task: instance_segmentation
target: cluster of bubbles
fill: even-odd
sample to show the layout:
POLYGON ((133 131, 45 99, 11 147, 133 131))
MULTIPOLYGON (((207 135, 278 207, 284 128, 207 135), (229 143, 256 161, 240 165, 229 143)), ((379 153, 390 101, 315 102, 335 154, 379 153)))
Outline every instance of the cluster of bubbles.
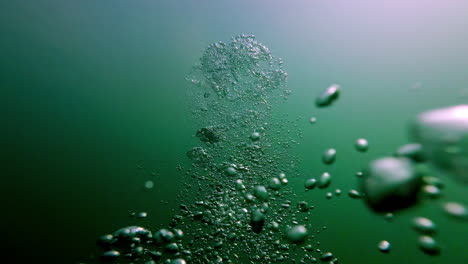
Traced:
POLYGON ((162 259, 164 255, 170 255, 174 258, 166 258, 165 263, 172 264, 184 264, 187 262, 183 257, 192 255, 190 251, 184 249, 180 242, 183 236, 183 231, 177 228, 165 229, 161 229, 153 233, 153 232, 145 228, 137 226, 129 226, 117 230, 111 234, 107 234, 102 236, 98 239, 98 243, 104 250, 100 258, 103 261, 115 261, 124 256, 130 260, 135 260, 146 259, 145 264, 151 264, 156 263, 162 259))
MULTIPOLYGON (((318 228, 308 222, 314 206, 305 201, 291 202, 296 195, 288 185, 289 180, 299 176, 296 170, 298 159, 292 155, 291 149, 297 142, 287 136, 296 124, 272 117, 272 107, 287 98, 287 74, 280 59, 273 56, 268 48, 257 41, 253 35, 239 35, 226 42, 214 43, 207 48, 187 79, 191 83, 189 95, 193 100, 190 109, 198 127, 194 133, 196 144, 186 153, 193 165, 184 172, 184 188, 179 196, 181 204, 168 227, 154 231, 138 226, 125 227, 99 238, 99 245, 103 248, 102 261, 117 261, 123 258, 147 264, 156 263, 176 264, 191 263, 274 263, 278 262, 297 263, 338 263, 338 258, 331 252, 320 248, 319 235, 326 227, 318 228)), ((390 222, 395 211, 414 206, 421 199, 437 199, 445 186, 440 179, 431 175, 429 163, 460 177, 466 177, 468 169, 468 105, 425 112, 418 116, 411 129, 416 142, 399 147, 394 154, 371 161, 366 169, 356 174, 360 187, 348 191, 349 198, 365 201, 371 210, 382 214, 390 222)), ((432 220, 418 215, 410 224, 419 237, 419 247, 425 254, 436 255, 440 253, 440 248, 434 237, 437 233, 437 226, 432 220)), ((315 100, 316 107, 329 107, 339 99, 341 86, 334 84, 324 90, 315 100)), ((316 178, 307 178, 304 182, 305 191, 330 188, 332 177, 329 172, 324 172, 316 178)), ((443 207, 446 213, 457 219, 468 220, 468 209, 459 202, 447 202, 443 207)), ((329 148, 322 155, 322 161, 326 166, 337 162, 337 149, 329 148)), ((369 142, 364 138, 359 138, 353 143, 357 152, 368 152, 369 142)), ((383 253, 391 252, 391 242, 382 239, 376 247, 383 253)), ((325 193, 328 199, 342 194, 341 188, 325 193)), ((155 185, 152 181, 146 181, 144 187, 149 190, 155 185)), ((316 117, 311 117, 309 123, 316 123, 316 117)), ((146 217, 146 212, 137 216, 146 217)))
POLYGON ((212 143, 226 140, 239 142, 240 133, 228 134, 240 127, 258 129, 248 133, 258 132, 258 139, 263 132, 262 124, 271 113, 271 107, 287 97, 290 92, 286 85, 287 73, 283 68, 282 60, 274 57, 266 46, 257 41, 253 35, 240 35, 232 38, 230 42, 220 42, 209 45, 206 49, 198 64, 194 66, 187 79, 192 84, 187 94, 192 99, 190 109, 195 119, 205 126, 196 134, 202 136, 205 130, 209 134, 213 131, 212 138, 208 135, 205 142, 212 143))
MULTIPOLYGON (((363 176, 361 183, 361 188, 366 201, 370 208, 377 212, 392 212, 412 207, 424 199, 436 199, 440 197, 444 186, 443 182, 432 174, 439 170, 455 177, 463 183, 468 183, 468 106, 463 105, 431 110, 418 115, 413 122, 410 128, 411 137, 417 142, 404 145, 397 149, 393 156, 383 157, 371 162, 363 176)), ((436 230, 436 224, 430 219, 423 217, 417 217, 412 220, 412 226, 419 234, 418 244, 420 249, 428 255, 440 255, 440 246, 435 238, 436 230)), ((460 220, 467 220, 468 209, 462 204, 455 202, 446 202, 443 206, 443 210, 451 216, 460 220)), ((382 242, 378 246, 381 251, 389 252, 389 249, 383 251, 382 242)))
POLYGON ((336 264, 337 258, 330 253, 326 254, 311 244, 314 237, 309 234, 317 230, 307 224, 312 207, 304 201, 294 205, 289 198, 294 195, 288 185, 290 177, 297 177, 296 167, 297 159, 291 155, 291 149, 296 143, 283 132, 293 126, 280 118, 272 118, 272 107, 284 101, 289 93, 286 84, 287 73, 283 68, 283 62, 272 55, 269 49, 259 42, 251 35, 241 35, 233 38, 228 43, 220 42, 209 46, 188 79, 192 83, 190 95, 193 100, 191 108, 195 120, 200 127, 195 135, 199 140, 199 145, 192 148, 187 154, 192 161, 192 166, 185 174, 186 190, 181 196, 183 207, 181 214, 185 226, 191 226, 186 232, 191 239, 188 243, 198 255, 190 259, 190 263, 271 263, 285 261, 316 262, 321 259, 336 264))

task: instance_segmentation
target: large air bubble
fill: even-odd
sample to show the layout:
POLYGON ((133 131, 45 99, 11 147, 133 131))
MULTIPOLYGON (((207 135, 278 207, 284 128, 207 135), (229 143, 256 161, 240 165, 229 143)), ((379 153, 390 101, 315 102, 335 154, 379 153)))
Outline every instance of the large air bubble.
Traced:
POLYGON ((450 107, 432 110, 420 114, 416 119, 412 127, 412 132, 414 139, 422 144, 424 153, 428 158, 431 163, 455 176, 467 185, 468 183, 468 105, 459 105, 450 107))
POLYGON ((421 175, 413 165, 409 159, 403 158, 386 157, 371 162, 362 182, 362 189, 365 194, 366 200, 370 207, 378 211, 390 211, 404 208, 410 206, 416 202, 417 194, 421 187, 422 182, 421 175))

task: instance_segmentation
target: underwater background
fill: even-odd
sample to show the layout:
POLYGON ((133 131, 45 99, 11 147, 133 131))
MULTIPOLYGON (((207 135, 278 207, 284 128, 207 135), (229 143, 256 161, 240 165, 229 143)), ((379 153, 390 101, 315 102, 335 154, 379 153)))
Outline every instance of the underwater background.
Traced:
MULTIPOLYGON (((267 46, 275 57, 282 58, 290 94, 286 100, 271 105, 271 123, 277 124, 278 137, 298 142, 286 151, 295 164, 295 176, 288 178, 293 202, 304 200, 315 207, 307 224, 318 229, 328 227, 319 234, 320 247, 332 252, 344 263, 468 263, 468 226, 466 221, 457 221, 446 216, 441 208, 442 202, 451 201, 468 204, 467 186, 442 173, 437 175, 444 183, 443 195, 439 199, 422 201, 415 206, 397 213, 391 223, 369 209, 363 201, 349 198, 346 193, 358 185, 356 173, 373 159, 390 155, 400 146, 410 142, 409 124, 420 111, 466 103, 468 98, 468 2, 459 0, 433 1, 425 0, 403 1, 328 0, 306 1, 168 1, 164 0, 116 1, 19 1, 0 2, 0 80, 2 120, 3 202, 2 223, 6 263, 98 263, 100 251, 96 244, 97 237, 126 226, 137 225, 155 229, 167 225, 179 210, 181 196, 191 195, 184 185, 184 172, 193 165, 186 153, 201 142, 194 136, 200 125, 192 113, 191 84, 186 78, 210 44, 230 39, 241 34, 253 34, 259 42, 267 46), (438 224, 437 240, 441 248, 439 256, 428 255, 418 249, 417 234, 408 223, 416 216, 426 216, 438 224), (333 175, 331 192, 338 188, 344 192, 340 197, 325 198, 327 190, 304 191, 303 181, 310 175, 318 176, 325 169, 333 175), (341 96, 331 107, 317 108, 314 100, 324 89, 334 83, 341 84, 341 96), (337 148, 337 161, 331 166, 322 163, 321 157, 324 149, 337 148), (359 137, 369 140, 369 150, 362 154, 355 150, 354 143, 359 137), (380 252, 376 246, 382 240, 389 240, 393 249, 387 254, 380 252), (148 212, 146 219, 130 218, 131 212, 148 212), (144 188, 147 181, 154 182, 154 188, 144 188), (309 122, 310 117, 317 117, 315 125, 309 122)), ((279 160, 275 166, 289 168, 290 163, 279 160)))

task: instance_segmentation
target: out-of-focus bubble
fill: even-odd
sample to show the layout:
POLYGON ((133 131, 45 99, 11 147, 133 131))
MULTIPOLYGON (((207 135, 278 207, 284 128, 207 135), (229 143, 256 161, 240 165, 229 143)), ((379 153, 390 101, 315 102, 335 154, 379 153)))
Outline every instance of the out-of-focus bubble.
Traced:
POLYGON ((147 189, 152 189, 154 186, 154 182, 150 180, 149 180, 145 182, 144 187, 147 189))
POLYGON ((336 158, 336 153, 337 153, 335 149, 331 148, 325 151, 322 157, 322 159, 323 163, 327 164, 331 164, 335 162, 336 158))
POLYGON ((269 180, 268 185, 271 189, 276 190, 280 189, 281 187, 281 182, 278 178, 274 177, 269 180))
POLYGON ((177 259, 175 259, 171 261, 171 264, 184 264, 188 263, 183 259, 179 258, 177 259))
POLYGON ((331 176, 328 172, 324 172, 320 177, 318 183, 318 187, 322 189, 327 188, 331 183, 331 176))
POLYGON ((384 219, 388 221, 392 221, 394 218, 394 214, 390 212, 389 212, 385 214, 384 215, 384 219))
POLYGON ((423 145, 423 151, 431 163, 453 175, 464 183, 468 185, 468 105, 458 105, 455 106, 432 110, 423 113, 417 116, 411 131, 414 138, 423 145))
POLYGON ((137 214, 137 218, 146 218, 148 214, 146 213, 148 212, 140 212, 137 214))
POLYGON ((464 220, 468 220, 468 208, 462 204, 455 202, 448 202, 443 205, 443 207, 444 211, 451 216, 457 219, 464 220))
POLYGON ((441 196, 441 191, 437 186, 433 185, 424 185, 422 188, 422 190, 426 196, 430 197, 431 198, 437 198, 441 196))
POLYGON ((255 141, 259 140, 261 136, 259 132, 254 132, 250 135, 250 139, 253 141, 255 141))
POLYGON ((208 143, 215 143, 220 141, 221 140, 221 136, 219 134, 219 129, 212 126, 208 127, 207 127, 199 129, 196 133, 196 138, 197 136, 200 140, 200 141, 208 143))
POLYGON ((101 260, 106 261, 113 261, 115 260, 121 255, 119 251, 113 250, 112 250, 104 252, 101 256, 101 260))
POLYGON ((368 170, 362 182, 362 189, 365 194, 366 200, 369 206, 375 210, 380 211, 390 211, 405 208, 410 206, 416 202, 417 194, 421 187, 421 175, 407 158, 401 158, 387 157, 372 161, 369 165, 368 170))
POLYGON ((418 241, 420 249, 425 253, 429 255, 438 255, 440 252, 440 248, 438 244, 434 239, 433 237, 424 235, 424 236, 419 237, 419 239, 418 241))
POLYGON ((307 228, 303 225, 297 225, 291 228, 286 231, 286 236, 289 241, 296 243, 304 241, 308 234, 307 228))
POLYGON ((325 262, 330 261, 333 259, 333 253, 329 252, 325 252, 327 253, 323 253, 320 258, 321 260, 321 261, 325 262))
POLYGON ((258 209, 256 209, 256 210, 252 212, 251 219, 251 223, 252 229, 255 233, 259 233, 262 231, 265 221, 265 215, 258 209))
POLYGON ((423 217, 417 217, 412 220, 412 222, 413 228, 419 232, 425 234, 432 234, 436 232, 436 226, 430 219, 423 217))
POLYGON ((268 192, 265 187, 261 185, 258 185, 254 187, 254 193, 255 197, 261 200, 266 200, 268 197, 268 192))
POLYGON ((335 192, 336 196, 340 196, 342 192, 341 189, 336 189, 335 192))
POLYGON ((323 107, 331 105, 331 104, 339 98, 340 92, 340 86, 336 84, 333 84, 320 94, 316 99, 316 105, 319 107, 323 107))
POLYGON ((411 143, 402 146, 395 151, 395 156, 400 157, 405 157, 410 159, 416 162, 420 162, 425 161, 425 157, 423 152, 422 145, 418 143, 411 143))

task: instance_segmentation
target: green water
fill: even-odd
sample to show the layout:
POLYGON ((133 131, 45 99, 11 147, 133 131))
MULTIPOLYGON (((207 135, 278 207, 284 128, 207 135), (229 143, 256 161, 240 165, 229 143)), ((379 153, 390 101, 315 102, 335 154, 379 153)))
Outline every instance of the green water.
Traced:
POLYGON ((328 226, 320 235, 320 247, 332 252, 344 263, 468 263, 465 246, 468 241, 468 223, 447 218, 440 208, 444 200, 468 204, 467 188, 445 175, 440 175, 446 185, 442 199, 420 203, 412 209, 397 213, 393 222, 388 222, 368 209, 363 202, 351 199, 345 194, 357 185, 355 173, 373 159, 391 154, 397 147, 408 142, 407 129, 409 121, 417 114, 428 109, 466 103, 468 99, 468 18, 468 4, 457 0, 439 1, 334 1, 71 1, 5 1, 0 4, 0 75, 2 122, 3 198, 4 256, 8 263, 93 263, 100 252, 94 243, 97 237, 122 227, 135 224, 156 229, 166 225, 178 210, 178 193, 183 189, 182 174, 176 167, 188 168, 191 164, 185 153, 197 143, 194 134, 198 128, 189 111, 191 98, 187 96, 186 76, 210 43, 229 40, 234 35, 252 33, 277 56, 282 58, 288 74, 288 88, 293 91, 286 102, 272 106, 274 120, 297 120, 297 126, 281 125, 285 137, 293 137, 300 143, 290 150, 299 161, 297 172, 305 178, 290 178, 289 185, 298 196, 290 200, 306 200, 315 207, 308 224, 318 227, 328 226), (414 216, 426 216, 438 224, 436 237, 442 248, 440 256, 428 256, 417 248, 418 235, 408 224, 414 216), (326 168, 334 176, 331 190, 341 188, 343 195, 326 200, 324 190, 304 192, 303 181, 308 175, 316 175, 326 168), (331 108, 319 109, 314 106, 315 97, 333 82, 342 85, 341 97, 331 108), (338 150, 337 163, 330 168, 321 163, 321 153, 330 146, 338 150), (368 153, 357 153, 352 144, 362 136, 371 144, 368 153), (390 240, 393 250, 388 254, 379 253, 377 245, 380 240, 390 240), (149 216, 144 219, 129 218, 129 212, 147 211, 149 216), (155 181, 155 188, 146 191, 143 186, 148 179, 155 181), (318 118, 313 126, 308 121, 312 115, 318 118), (304 138, 296 138, 296 132, 301 132, 304 138))

